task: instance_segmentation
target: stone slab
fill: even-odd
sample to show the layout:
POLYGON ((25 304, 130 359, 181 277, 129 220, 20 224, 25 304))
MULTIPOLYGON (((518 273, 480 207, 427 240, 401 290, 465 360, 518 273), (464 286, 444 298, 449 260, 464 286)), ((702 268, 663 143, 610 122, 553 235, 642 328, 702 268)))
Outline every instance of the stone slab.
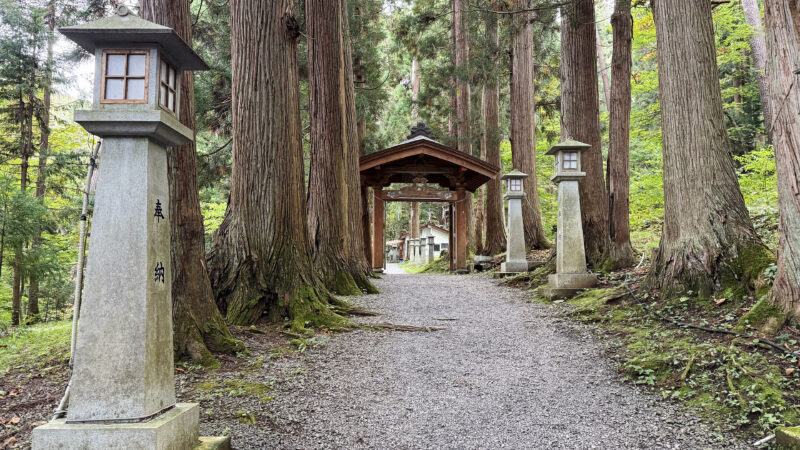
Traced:
POLYGON ((780 427, 775 429, 776 443, 779 447, 796 450, 800 450, 800 427, 780 427))
POLYGON ((562 299, 566 299, 574 297, 581 289, 555 288, 544 286, 539 289, 538 293, 542 296, 547 298, 551 300, 562 299))
POLYGON ((528 265, 527 261, 518 262, 512 261, 506 261, 508 262, 501 263, 501 267, 500 271, 504 273, 522 273, 528 271, 528 265))
POLYGON ((491 256, 477 255, 474 258, 474 262, 477 263, 484 263, 493 261, 493 257, 491 256))
POLYGON ((379 274, 385 273, 383 268, 374 268, 373 267, 372 272, 379 274))
POLYGON ((87 449, 122 450, 192 450, 198 442, 199 406, 195 403, 179 403, 172 409, 150 421, 141 423, 108 423, 68 424, 65 419, 54 420, 33 430, 32 450, 83 450, 87 449))
POLYGON ((581 273, 557 273, 548 276, 548 287, 556 289, 584 289, 594 287, 597 283, 597 277, 595 274, 581 273))
POLYGON ((199 437, 200 443, 194 446, 192 450, 231 450, 231 440, 229 436, 216 436, 212 437, 199 437))

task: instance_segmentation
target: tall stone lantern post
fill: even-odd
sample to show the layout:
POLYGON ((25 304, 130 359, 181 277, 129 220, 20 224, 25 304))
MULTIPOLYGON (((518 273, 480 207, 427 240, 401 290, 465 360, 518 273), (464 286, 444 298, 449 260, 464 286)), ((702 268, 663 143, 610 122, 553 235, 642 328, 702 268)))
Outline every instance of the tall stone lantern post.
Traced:
POLYGON ((66 418, 56 419, 33 430, 32 449, 191 449, 198 443, 198 404, 176 403, 173 356, 169 194, 167 174, 167 149, 194 139, 193 131, 179 122, 181 73, 188 70, 208 70, 208 66, 172 29, 143 20, 122 6, 114 16, 77 26, 61 28, 61 33, 95 56, 95 88, 92 109, 75 112, 75 120, 91 133, 103 138, 102 167, 99 175, 83 297, 66 418))
POLYGON ((588 149, 590 145, 572 140, 567 140, 552 147, 546 154, 555 156, 555 172, 551 179, 558 187, 558 213, 557 224, 556 265, 557 273, 549 276, 547 289, 543 292, 550 297, 568 297, 574 295, 577 290, 592 287, 597 283, 596 275, 588 273, 586 263, 579 191, 579 181, 586 176, 581 167, 581 154, 588 149))
POLYGON ((504 198, 508 201, 507 234, 507 246, 506 261, 501 264, 501 273, 521 273, 529 270, 529 265, 526 259, 526 252, 522 211, 522 201, 525 197, 524 186, 524 180, 528 175, 515 169, 510 172, 501 178, 506 181, 506 193, 504 198))

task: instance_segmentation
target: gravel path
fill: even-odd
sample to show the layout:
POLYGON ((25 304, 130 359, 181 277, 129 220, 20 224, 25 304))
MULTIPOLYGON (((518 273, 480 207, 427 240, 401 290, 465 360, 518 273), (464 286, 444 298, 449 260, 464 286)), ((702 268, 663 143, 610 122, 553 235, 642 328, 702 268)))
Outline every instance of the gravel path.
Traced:
MULTIPOLYGON (((263 373, 275 382, 274 400, 261 405, 257 425, 230 425, 235 448, 454 448, 542 448, 748 448, 741 443, 713 434, 695 417, 653 395, 621 382, 610 362, 601 355, 601 344, 572 322, 562 318, 550 306, 528 303, 526 292, 497 286, 485 276, 419 275, 387 275, 376 283, 383 294, 352 299, 356 303, 383 314, 370 321, 446 328, 431 332, 355 332, 336 335, 301 354, 264 363, 263 373)), ((202 425, 202 434, 221 433, 218 423, 202 425)))

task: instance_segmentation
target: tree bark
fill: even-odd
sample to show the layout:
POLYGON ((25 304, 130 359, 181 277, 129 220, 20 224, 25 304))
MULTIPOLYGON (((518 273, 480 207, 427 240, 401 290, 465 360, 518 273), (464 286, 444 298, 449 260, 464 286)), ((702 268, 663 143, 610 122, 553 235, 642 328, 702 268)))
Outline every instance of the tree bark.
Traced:
MULTIPOLYGON (((32 140, 33 132, 32 124, 34 119, 34 73, 31 73, 31 83, 29 99, 25 102, 22 92, 20 92, 19 102, 22 117, 20 123, 21 128, 20 169, 20 191, 24 194, 27 190, 27 183, 29 163, 29 158, 32 152, 33 144, 32 140)), ((24 288, 23 277, 22 256, 24 243, 21 240, 15 244, 15 251, 13 267, 12 296, 12 325, 20 325, 22 318, 22 296, 24 288)))
MULTIPOLYGON (((472 156, 470 110, 470 90, 469 44, 468 33, 465 15, 465 0, 453 0, 453 18, 454 24, 453 29, 455 45, 456 97, 456 120, 457 150, 472 156)), ((467 243, 474 248, 475 244, 474 195, 470 192, 466 192, 465 200, 466 204, 467 243)))
MULTIPOLYGON (((530 175, 524 182, 525 200, 523 204, 523 219, 526 247, 530 249, 549 248, 543 229, 539 203, 536 165, 535 116, 534 54, 533 31, 531 20, 531 13, 522 11, 511 15, 511 48, 510 101, 510 137, 512 152, 512 161, 514 168, 530 175)), ((531 4, 529 0, 524 0, 517 5, 518 9, 529 9, 531 4)))
MULTIPOLYGON (((419 119, 418 97, 421 85, 421 81, 418 58, 415 55, 412 60, 411 81, 411 92, 412 106, 411 117, 412 125, 416 125, 419 119)), ((415 239, 420 237, 420 202, 410 202, 409 209, 409 238, 415 239)))
MULTIPOLYGON (((216 305, 210 280, 205 265, 205 246, 204 227, 199 196, 196 144, 192 141, 168 151, 168 163, 170 195, 170 217, 173 312, 173 345, 176 358, 181 359, 186 357, 204 364, 215 364, 216 360, 209 351, 233 353, 244 349, 243 344, 233 338, 224 319, 216 305)), ((189 0, 142 0, 140 14, 142 18, 174 29, 179 36, 191 46, 192 42, 191 18, 189 0)), ((194 100, 194 76, 192 72, 184 72, 181 81, 180 122, 196 132, 196 124, 194 100)))
POLYGON ((760 11, 757 0, 741 0, 741 4, 744 14, 746 22, 752 27, 753 32, 750 38, 751 49, 753 58, 753 65, 757 72, 758 87, 760 95, 765 129, 767 133, 767 138, 771 140, 772 122, 769 103, 770 97, 765 72, 767 55, 766 52, 766 46, 760 11))
POLYGON ((361 293, 352 274, 349 244, 350 238, 350 207, 347 187, 349 176, 346 91, 342 13, 341 0, 310 0, 305 3, 308 36, 310 133, 311 149, 308 196, 308 210, 309 240, 314 258, 314 265, 328 289, 340 295, 356 295, 361 293))
POLYGON ((607 109, 610 110, 611 106, 611 99, 609 79, 607 66, 600 36, 599 29, 596 22, 595 25, 595 29, 596 49, 599 68, 603 85, 603 92, 604 96, 603 98, 607 109))
POLYGON ((629 187, 630 181, 629 158, 631 95, 632 45, 633 23, 631 12, 631 0, 616 0, 614 12, 611 19, 613 32, 612 79, 609 124, 610 128, 607 167, 607 183, 609 199, 610 225, 609 233, 610 243, 608 255, 612 268, 630 267, 636 261, 630 240, 629 207, 629 187))
MULTIPOLYGON (((482 137, 482 152, 487 162, 501 168, 500 147, 499 106, 498 73, 494 70, 487 74, 482 99, 482 115, 484 119, 484 133, 482 137)), ((506 242, 501 180, 497 177, 486 184, 485 193, 485 243, 482 254, 492 256, 505 251, 506 242)), ((499 57, 498 16, 490 12, 486 17, 486 30, 487 44, 491 46, 490 57, 492 62, 491 67, 495 67, 499 57)), ((496 10, 499 6, 497 0, 493 0, 492 8, 496 10)))
POLYGON ((349 21, 347 0, 341 0, 341 27, 343 70, 344 77, 342 94, 344 98, 344 109, 343 114, 345 137, 344 141, 346 162, 345 185, 348 206, 347 213, 349 239, 347 240, 348 264, 350 273, 360 290, 367 293, 379 293, 378 289, 370 282, 368 277, 372 274, 370 260, 365 257, 365 242, 362 228, 363 210, 359 164, 359 158, 361 154, 361 142, 359 138, 357 111, 355 99, 354 76, 354 67, 349 29, 349 21))
MULTIPOLYGON (((47 169, 50 130, 49 124, 51 101, 53 57, 53 47, 55 39, 55 1, 51 0, 48 4, 48 11, 45 17, 48 29, 46 65, 44 70, 42 112, 39 117, 40 137, 37 177, 35 192, 35 197, 43 204, 46 187, 47 169)), ((38 274, 33 271, 30 275, 28 316, 25 321, 30 324, 39 321, 39 299, 40 295, 38 274)), ((42 228, 38 225, 32 240, 32 249, 36 249, 42 244, 42 228)))
POLYGON ((565 7, 562 11, 561 46, 561 84, 562 88, 561 103, 561 130, 563 138, 570 138, 592 145, 581 157, 581 164, 586 176, 580 183, 579 188, 586 255, 588 262, 598 268, 605 263, 609 245, 609 222, 608 200, 604 177, 601 132, 600 134, 598 80, 596 68, 596 42, 594 5, 592 0, 576 0, 572 6, 565 7))
POLYGON ((230 198, 225 217, 213 237, 213 246, 208 256, 209 273, 217 301, 231 323, 252 324, 265 313, 273 320, 290 319, 288 325, 295 329, 302 329, 309 325, 339 326, 345 320, 328 310, 330 295, 322 285, 313 268, 305 211, 302 146, 301 141, 297 55, 298 22, 294 16, 294 2, 287 0, 264 2, 257 0, 231 0, 232 73, 232 113, 233 141, 230 198))
POLYGON ((754 230, 739 187, 724 120, 710 2, 690 0, 656 0, 653 5, 657 37, 662 130, 663 137, 665 218, 662 236, 647 278, 647 284, 670 294, 690 290, 706 296, 720 290, 727 291, 726 295, 735 295, 734 290, 758 276, 771 257, 754 230))
POLYGON ((776 277, 767 299, 790 317, 797 319, 800 315, 800 88, 798 78, 793 72, 800 67, 800 45, 794 32, 798 25, 795 21, 797 10, 779 0, 765 0, 766 45, 769 57, 766 68, 772 114, 774 119, 773 138, 777 170, 779 222, 779 239, 776 277))

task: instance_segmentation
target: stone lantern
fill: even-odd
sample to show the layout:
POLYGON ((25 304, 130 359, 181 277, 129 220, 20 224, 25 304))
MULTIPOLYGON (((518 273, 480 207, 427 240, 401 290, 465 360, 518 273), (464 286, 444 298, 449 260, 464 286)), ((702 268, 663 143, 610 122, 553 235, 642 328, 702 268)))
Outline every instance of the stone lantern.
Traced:
POLYGON ((506 192, 504 199, 508 200, 507 239, 507 246, 506 261, 501 264, 501 273, 519 273, 529 271, 529 264, 526 258, 526 252, 523 221, 522 210, 522 201, 525 197, 524 186, 524 180, 529 176, 516 169, 501 177, 506 183, 506 192))
POLYGON ((181 72, 209 68, 172 29, 145 21, 121 6, 114 16, 76 26, 61 28, 60 32, 97 57, 93 108, 75 112, 75 120, 88 131, 103 138, 101 170, 97 184, 91 241, 89 247, 83 296, 66 417, 54 420, 33 430, 32 449, 124 448, 129 449, 192 449, 198 442, 199 409, 196 403, 176 403, 173 353, 170 242, 170 210, 167 171, 167 147, 181 145, 194 139, 193 131, 179 122, 181 72))
POLYGON ((546 294, 552 297, 567 297, 573 295, 577 290, 594 286, 597 281, 596 275, 587 273, 579 191, 579 181, 587 175, 581 170, 581 154, 591 146, 569 139, 552 147, 546 154, 555 156, 555 172, 551 179, 558 187, 558 207, 556 257, 556 274, 549 276, 546 294))

